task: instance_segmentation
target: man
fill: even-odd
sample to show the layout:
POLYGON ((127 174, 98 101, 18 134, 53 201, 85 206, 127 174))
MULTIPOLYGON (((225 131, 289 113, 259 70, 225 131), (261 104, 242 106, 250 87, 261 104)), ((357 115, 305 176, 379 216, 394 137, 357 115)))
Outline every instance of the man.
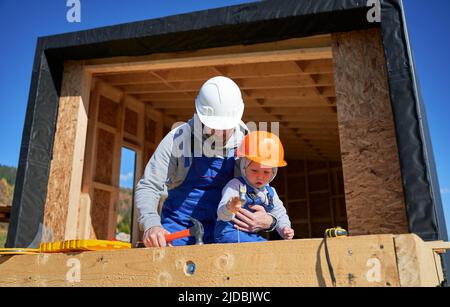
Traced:
MULTIPOLYGON (((196 112, 191 120, 171 131, 161 142, 146 167, 144 175, 136 187, 135 202, 139 212, 139 222, 144 232, 143 241, 146 247, 166 247, 164 235, 189 228, 192 224, 189 218, 193 217, 202 223, 205 231, 204 243, 212 243, 218 205, 223 187, 239 172, 239 162, 236 158, 235 151, 245 135, 247 128, 241 120, 243 114, 244 106, 240 89, 231 79, 224 77, 216 77, 209 80, 203 85, 195 102, 196 112), (167 190, 167 198, 162 206, 161 217, 158 213, 158 203, 167 190)), ((254 206, 254 213, 244 209, 240 210, 233 221, 240 230, 250 232, 266 229, 273 229, 276 225, 276 219, 265 211, 262 206, 254 206)), ((185 245, 194 244, 194 237, 174 240, 173 245, 185 245)))

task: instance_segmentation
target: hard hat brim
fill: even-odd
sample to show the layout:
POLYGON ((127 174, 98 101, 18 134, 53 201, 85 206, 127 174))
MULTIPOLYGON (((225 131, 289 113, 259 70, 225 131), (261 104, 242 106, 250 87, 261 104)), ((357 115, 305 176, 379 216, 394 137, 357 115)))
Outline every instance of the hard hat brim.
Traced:
POLYGON ((238 127, 241 121, 242 116, 243 112, 238 117, 234 118, 227 117, 211 116, 207 116, 203 115, 198 112, 197 113, 197 114, 200 120, 203 124, 209 128, 217 130, 226 130, 238 127))
POLYGON ((247 158, 247 159, 257 163, 264 166, 269 167, 285 167, 287 166, 287 162, 283 160, 281 161, 276 160, 272 160, 262 159, 258 157, 250 157, 243 155, 239 155, 238 153, 238 156, 247 158))

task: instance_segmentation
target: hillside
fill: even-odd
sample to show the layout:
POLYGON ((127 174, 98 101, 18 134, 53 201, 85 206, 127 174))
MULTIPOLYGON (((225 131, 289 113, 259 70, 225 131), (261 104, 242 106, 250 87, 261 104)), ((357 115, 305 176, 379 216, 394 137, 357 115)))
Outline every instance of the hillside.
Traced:
MULTIPOLYGON (((14 189, 15 182, 17 169, 13 167, 3 166, 5 165, 0 165, 0 206, 11 206, 12 204, 14 189)), ((6 223, 0 223, 0 248, 4 247, 6 239, 7 230, 8 224, 6 223)))
POLYGON ((121 188, 120 190, 118 207, 117 228, 117 232, 122 232, 127 234, 131 234, 131 218, 132 198, 133 190, 126 188, 121 188))
POLYGON ((15 167, 5 166, 0 164, 0 178, 5 178, 8 183, 12 186, 16 185, 15 184, 15 182, 17 170, 15 167))
POLYGON ((11 206, 13 197, 13 194, 16 176, 17 168, 1 165, 0 166, 0 206, 11 206))

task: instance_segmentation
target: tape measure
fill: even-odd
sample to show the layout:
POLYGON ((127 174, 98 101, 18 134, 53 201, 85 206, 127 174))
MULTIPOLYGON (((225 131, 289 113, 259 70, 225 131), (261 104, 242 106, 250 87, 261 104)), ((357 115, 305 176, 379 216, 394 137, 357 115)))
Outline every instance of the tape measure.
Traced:
POLYGON ((327 240, 327 238, 335 238, 344 237, 348 236, 348 231, 339 226, 338 226, 335 228, 326 229, 324 235, 324 245, 327 264, 329 269, 330 277, 332 282, 332 286, 336 288, 336 280, 332 264, 331 263, 328 247, 327 240))
POLYGON ((108 250, 129 249, 131 248, 131 244, 129 243, 118 241, 94 240, 69 240, 65 241, 44 243, 41 243, 39 249, 23 248, 4 248, 0 249, 0 255, 26 255, 42 253, 58 253, 71 252, 94 251, 108 250))
POLYGON ((338 226, 339 227, 334 228, 326 229, 325 233, 328 238, 332 238, 348 236, 348 232, 344 229, 338 226))
POLYGON ((0 251, 0 255, 27 255, 36 254, 40 252, 40 250, 39 249, 23 248, 1 248, 0 251))

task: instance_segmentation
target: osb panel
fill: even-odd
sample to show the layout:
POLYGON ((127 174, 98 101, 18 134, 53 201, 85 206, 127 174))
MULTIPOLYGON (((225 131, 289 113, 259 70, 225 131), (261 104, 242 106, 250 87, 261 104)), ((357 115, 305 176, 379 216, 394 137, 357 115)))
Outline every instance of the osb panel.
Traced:
POLYGON ((84 106, 81 98, 82 92, 83 70, 81 65, 73 64, 66 64, 64 70, 63 83, 59 102, 58 113, 55 136, 53 147, 53 155, 50 170, 44 216, 44 225, 52 232, 54 240, 64 240, 65 236, 65 230, 69 207, 70 189, 72 182, 72 175, 76 151, 77 137, 82 137, 76 133, 83 133, 80 121, 82 120, 80 110, 84 106))
POLYGON ((112 134, 104 130, 99 128, 97 134, 97 151, 96 160, 95 177, 95 181, 106 184, 112 184, 113 162, 114 142, 115 136, 112 134))
POLYGON ((91 214, 93 229, 95 233, 95 237, 98 239, 106 239, 110 240, 112 238, 108 238, 108 223, 107 223, 109 215, 110 210, 111 210, 110 206, 111 192, 95 189, 94 190, 93 204, 91 208, 91 214))
POLYGON ((408 232, 406 212, 402 186, 394 124, 393 119, 384 56, 379 29, 333 34, 333 52, 334 56, 337 99, 337 107, 345 188, 346 205, 349 228, 352 235, 393 233, 398 234, 408 232))
POLYGON ((125 111, 125 116, 124 131, 136 136, 137 136, 138 116, 139 115, 135 112, 127 108, 125 111))
POLYGON ((100 97, 99 104, 99 108, 98 121, 113 127, 117 127, 118 105, 117 103, 105 97, 101 96, 100 97))

